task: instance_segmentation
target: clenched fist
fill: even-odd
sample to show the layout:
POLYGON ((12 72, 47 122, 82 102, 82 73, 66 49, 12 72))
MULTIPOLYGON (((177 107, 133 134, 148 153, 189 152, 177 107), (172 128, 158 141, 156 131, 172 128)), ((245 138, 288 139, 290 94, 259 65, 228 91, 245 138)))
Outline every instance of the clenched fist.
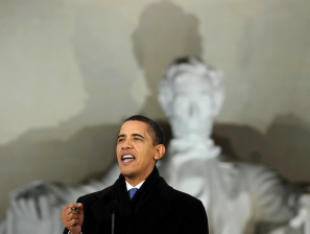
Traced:
POLYGON ((81 233, 82 225, 84 220, 83 205, 82 203, 70 203, 66 205, 66 206, 62 211, 61 218, 64 225, 70 232, 72 234, 79 234, 81 233))

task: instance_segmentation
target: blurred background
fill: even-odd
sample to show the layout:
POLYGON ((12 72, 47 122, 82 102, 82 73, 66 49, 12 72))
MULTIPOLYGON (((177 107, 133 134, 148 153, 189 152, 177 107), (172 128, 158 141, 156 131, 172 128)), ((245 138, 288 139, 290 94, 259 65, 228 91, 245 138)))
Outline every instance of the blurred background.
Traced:
POLYGON ((310 1, 306 0, 159 0, 104 0, 0 0, 0 218, 3 218, 9 205, 8 192, 34 180, 45 180, 69 183, 79 183, 102 175, 115 161, 115 147, 120 123, 132 114, 143 114, 160 122, 170 138, 169 125, 157 101, 157 87, 168 64, 177 57, 187 55, 196 55, 224 72, 226 100, 214 128, 214 140, 230 155, 245 161, 265 164, 272 167, 293 182, 310 182, 310 1))

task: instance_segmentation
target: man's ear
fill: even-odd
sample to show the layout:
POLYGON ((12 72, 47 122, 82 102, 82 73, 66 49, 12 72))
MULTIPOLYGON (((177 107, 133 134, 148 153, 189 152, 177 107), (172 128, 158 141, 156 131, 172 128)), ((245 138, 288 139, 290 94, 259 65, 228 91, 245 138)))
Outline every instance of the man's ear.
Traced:
POLYGON ((160 159, 164 156, 165 152, 165 146, 163 144, 159 144, 155 146, 156 154, 155 152, 154 158, 155 160, 159 160, 160 159))

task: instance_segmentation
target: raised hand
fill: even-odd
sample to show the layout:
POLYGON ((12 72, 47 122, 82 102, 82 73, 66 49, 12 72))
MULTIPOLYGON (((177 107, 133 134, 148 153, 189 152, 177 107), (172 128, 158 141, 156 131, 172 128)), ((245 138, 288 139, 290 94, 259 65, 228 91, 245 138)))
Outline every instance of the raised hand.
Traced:
POLYGON ((65 227, 69 230, 71 234, 80 234, 82 229, 82 225, 84 220, 83 205, 82 203, 68 203, 65 208, 62 210, 61 219, 65 227))

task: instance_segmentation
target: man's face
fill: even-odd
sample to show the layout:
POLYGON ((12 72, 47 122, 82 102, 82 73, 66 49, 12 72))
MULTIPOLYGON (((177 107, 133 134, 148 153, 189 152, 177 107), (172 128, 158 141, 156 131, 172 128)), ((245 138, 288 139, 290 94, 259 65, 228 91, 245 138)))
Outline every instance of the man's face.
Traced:
POLYGON ((131 120, 125 122, 121 127, 118 138, 116 152, 118 161, 122 175, 127 179, 141 181, 145 180, 152 171, 154 167, 156 160, 160 158, 158 148, 161 145, 154 146, 152 137, 149 135, 148 128, 148 124, 140 121, 135 121, 131 120))

